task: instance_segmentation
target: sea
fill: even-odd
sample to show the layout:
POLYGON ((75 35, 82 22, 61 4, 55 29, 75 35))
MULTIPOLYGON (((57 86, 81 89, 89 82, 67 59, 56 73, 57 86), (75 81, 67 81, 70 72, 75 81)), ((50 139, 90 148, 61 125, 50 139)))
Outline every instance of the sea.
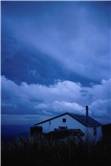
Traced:
POLYGON ((17 139, 19 137, 26 137, 30 136, 30 130, 31 126, 32 126, 37 123, 44 120, 49 118, 49 116, 43 115, 1 115, 1 140, 4 141, 9 141, 17 139))

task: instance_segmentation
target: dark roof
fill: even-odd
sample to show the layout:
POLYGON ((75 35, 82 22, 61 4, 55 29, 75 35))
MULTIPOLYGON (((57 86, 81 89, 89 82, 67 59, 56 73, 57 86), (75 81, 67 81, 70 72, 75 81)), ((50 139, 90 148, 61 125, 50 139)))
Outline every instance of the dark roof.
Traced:
POLYGON ((101 124, 94 119, 89 116, 88 117, 86 120, 86 116, 82 115, 78 115, 71 113, 69 113, 70 116, 78 121, 84 125, 88 127, 94 127, 101 126, 101 124))
POLYGON ((94 127, 101 126, 101 124, 92 118, 88 116, 87 120, 86 118, 87 117, 83 115, 79 115, 71 113, 64 113, 59 115, 48 119, 40 122, 34 125, 44 124, 42 123, 44 123, 52 120, 60 117, 66 115, 68 115, 74 119, 75 119, 85 126, 88 127, 94 127))

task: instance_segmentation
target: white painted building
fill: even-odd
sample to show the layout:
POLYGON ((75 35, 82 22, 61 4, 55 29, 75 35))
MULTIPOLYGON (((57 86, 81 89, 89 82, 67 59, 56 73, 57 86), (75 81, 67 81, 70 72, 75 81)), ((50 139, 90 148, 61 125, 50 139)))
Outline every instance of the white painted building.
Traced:
POLYGON ((72 114, 73 113, 65 113, 60 115, 59 115, 46 120, 36 124, 33 126, 34 128, 39 127, 37 128, 41 127, 43 133, 48 133, 59 130, 79 130, 85 135, 81 137, 83 141, 94 142, 98 142, 102 137, 102 129, 101 124, 92 118, 88 116, 72 114))

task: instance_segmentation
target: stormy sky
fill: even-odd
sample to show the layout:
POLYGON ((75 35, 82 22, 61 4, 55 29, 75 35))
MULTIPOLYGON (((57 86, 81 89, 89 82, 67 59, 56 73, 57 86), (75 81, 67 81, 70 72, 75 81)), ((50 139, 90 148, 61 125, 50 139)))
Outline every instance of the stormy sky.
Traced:
POLYGON ((7 115, 25 115, 29 114, 42 115, 53 115, 57 113, 70 112, 84 114, 84 108, 87 103, 90 109, 90 115, 104 121, 111 121, 111 9, 111 2, 2 2, 2 70, 2 114, 7 115))

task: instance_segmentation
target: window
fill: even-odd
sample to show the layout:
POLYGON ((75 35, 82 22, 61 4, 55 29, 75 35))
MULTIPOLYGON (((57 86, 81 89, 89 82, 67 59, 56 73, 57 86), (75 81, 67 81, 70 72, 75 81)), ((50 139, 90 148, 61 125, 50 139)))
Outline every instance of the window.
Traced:
POLYGON ((64 117, 62 120, 65 124, 66 120, 64 117))
POLYGON ((93 128, 94 133, 94 137, 97 133, 96 127, 93 128))

